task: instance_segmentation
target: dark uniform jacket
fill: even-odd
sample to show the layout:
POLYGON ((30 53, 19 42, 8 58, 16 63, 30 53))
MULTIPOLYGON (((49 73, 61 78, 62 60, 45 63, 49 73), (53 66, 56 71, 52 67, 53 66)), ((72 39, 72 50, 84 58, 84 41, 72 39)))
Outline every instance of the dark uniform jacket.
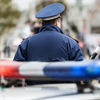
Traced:
POLYGON ((22 42, 19 46, 14 58, 14 61, 79 61, 83 60, 83 56, 80 48, 77 42, 71 38, 63 34, 62 30, 58 27, 54 25, 43 25, 40 29, 38 34, 35 35, 28 38, 22 42))

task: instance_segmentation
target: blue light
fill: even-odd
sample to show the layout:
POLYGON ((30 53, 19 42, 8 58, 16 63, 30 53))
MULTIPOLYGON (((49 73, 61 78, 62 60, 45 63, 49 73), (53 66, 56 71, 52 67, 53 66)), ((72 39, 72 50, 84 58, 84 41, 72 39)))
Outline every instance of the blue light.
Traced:
POLYGON ((79 63, 75 62, 71 62, 73 63, 69 62, 71 63, 64 62, 50 63, 49 65, 45 66, 44 70, 43 70, 45 75, 48 77, 49 77, 56 80, 69 80, 73 81, 84 80, 89 80, 96 79, 100 78, 100 63, 97 61, 88 61, 86 62, 84 61, 79 63))

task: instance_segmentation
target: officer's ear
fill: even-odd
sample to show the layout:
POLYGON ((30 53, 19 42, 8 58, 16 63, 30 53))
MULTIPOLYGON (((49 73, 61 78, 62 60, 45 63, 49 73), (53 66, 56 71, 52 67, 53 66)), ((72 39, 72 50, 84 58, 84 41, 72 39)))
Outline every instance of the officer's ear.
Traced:
POLYGON ((55 24, 57 27, 57 21, 56 19, 55 24))
POLYGON ((61 26, 60 19, 57 19, 55 23, 55 25, 61 28, 61 26))

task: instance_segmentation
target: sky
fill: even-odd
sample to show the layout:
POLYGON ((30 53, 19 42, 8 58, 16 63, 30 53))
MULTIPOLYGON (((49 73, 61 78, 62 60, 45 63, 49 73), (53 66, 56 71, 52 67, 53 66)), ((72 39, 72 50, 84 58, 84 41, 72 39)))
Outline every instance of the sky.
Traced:
MULTIPOLYGON (((13 2, 14 3, 18 6, 19 10, 23 11, 24 10, 28 9, 30 3, 34 2, 35 3, 37 2, 35 1, 39 1, 37 0, 12 0, 13 2)), ((93 3, 94 0, 83 0, 83 4, 86 4, 93 3)), ((66 3, 73 4, 77 1, 75 0, 65 0, 68 2, 66 3)))

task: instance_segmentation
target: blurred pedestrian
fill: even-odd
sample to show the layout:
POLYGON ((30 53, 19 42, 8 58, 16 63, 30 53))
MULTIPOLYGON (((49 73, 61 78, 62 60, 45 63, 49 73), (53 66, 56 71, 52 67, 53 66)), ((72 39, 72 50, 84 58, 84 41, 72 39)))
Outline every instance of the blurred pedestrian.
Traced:
POLYGON ((25 26, 22 30, 20 34, 20 36, 23 40, 27 38, 31 35, 31 32, 30 21, 26 21, 25 24, 25 26))
POLYGON ((70 37, 66 36, 61 29, 61 19, 60 13, 62 13, 63 12, 65 8, 64 5, 63 5, 59 3, 55 3, 50 5, 49 5, 44 8, 41 10, 36 14, 36 18, 41 18, 42 20, 42 24, 43 26, 39 29, 39 33, 35 35, 28 38, 22 42, 19 46, 14 58, 14 61, 81 61, 83 60, 83 56, 80 48, 78 44, 75 40, 70 37))
POLYGON ((37 34, 39 31, 40 27, 33 27, 35 26, 31 27, 31 33, 32 31, 31 36, 37 34))
POLYGON ((4 55, 4 57, 8 57, 9 59, 10 55, 10 51, 11 53, 10 46, 5 46, 3 51, 4 55))
POLYGON ((39 28, 43 25, 42 24, 41 22, 34 21, 31 26, 31 33, 32 31, 31 36, 37 34, 39 32, 39 28))
POLYGON ((11 55, 11 49, 7 40, 4 42, 4 50, 3 48, 4 57, 8 57, 8 59, 11 55))

